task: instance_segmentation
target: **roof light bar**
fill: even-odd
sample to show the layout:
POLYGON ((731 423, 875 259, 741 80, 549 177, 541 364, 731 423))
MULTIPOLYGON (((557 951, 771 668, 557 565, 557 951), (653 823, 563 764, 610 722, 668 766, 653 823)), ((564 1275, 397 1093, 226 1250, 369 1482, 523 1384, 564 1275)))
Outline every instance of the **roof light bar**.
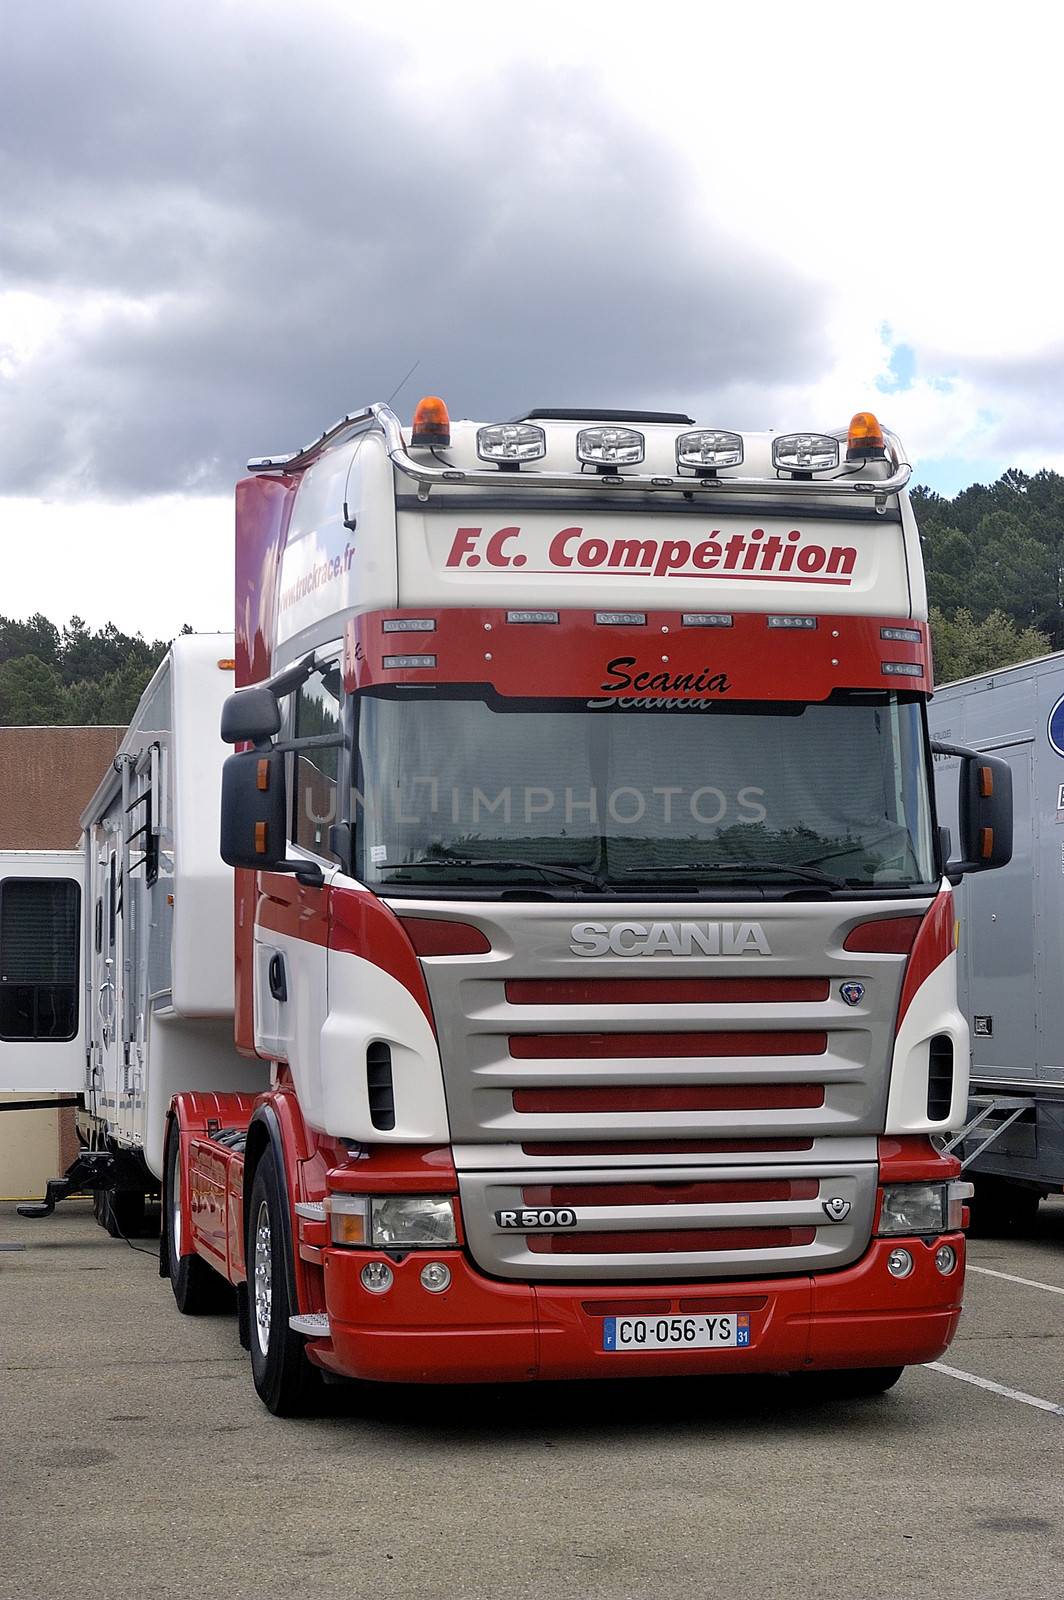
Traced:
POLYGON ((731 627, 733 623, 733 618, 731 614, 716 613, 706 614, 684 613, 682 617, 682 626, 687 627, 731 627))
POLYGON ((646 614, 633 612, 612 612, 596 611, 594 615, 595 625, 623 625, 642 626, 646 624, 646 614))
POLYGON ((767 620, 767 626, 771 629, 817 629, 817 617, 806 615, 768 615, 767 620))
POLYGON ((581 462, 603 467, 614 467, 620 465, 632 465, 640 462, 644 459, 645 441, 644 435, 637 430, 623 427, 599 427, 579 430, 576 441, 576 455, 581 462))
POLYGON ((408 655, 384 655, 382 664, 385 669, 400 669, 435 668, 437 664, 437 658, 435 654, 412 654, 408 655))
POLYGON ((523 463, 540 459, 546 455, 546 439, 544 430, 534 424, 524 423, 508 423, 478 428, 476 439, 477 456, 482 460, 495 462, 503 466, 518 467, 523 463))
POLYGON ((382 624, 382 631, 386 633, 405 633, 434 631, 436 627, 436 619, 426 618, 394 618, 384 620, 382 624))
POLYGON ((705 430, 697 430, 679 435, 676 440, 676 459, 678 467, 687 467, 699 470, 712 470, 741 464, 744 458, 743 441, 740 435, 732 432, 705 430))
POLYGON ((772 461, 776 470, 812 472, 830 470, 839 466, 839 440, 829 435, 807 433, 782 435, 774 440, 772 446, 772 461))

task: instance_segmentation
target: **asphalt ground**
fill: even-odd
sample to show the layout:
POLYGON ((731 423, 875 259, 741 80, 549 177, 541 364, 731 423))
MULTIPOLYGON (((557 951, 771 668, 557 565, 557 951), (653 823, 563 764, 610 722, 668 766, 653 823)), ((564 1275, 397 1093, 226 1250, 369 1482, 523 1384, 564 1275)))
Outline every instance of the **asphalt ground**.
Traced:
POLYGON ((781 1378, 448 1389, 341 1391, 337 1413, 311 1421, 276 1421, 259 1404, 232 1318, 181 1318, 152 1258, 104 1235, 82 1203, 67 1203, 48 1221, 27 1222, 0 1206, 0 1242, 26 1247, 0 1251, 0 1596, 5 1600, 195 1597, 374 1600, 735 1600, 741 1596, 867 1600, 1059 1600, 1064 1594, 1064 1199, 1043 1203, 1036 1233, 1024 1241, 973 1241, 965 1318, 943 1369, 912 1368, 886 1397, 858 1402, 809 1403, 781 1378), (957 1371, 1014 1393, 979 1387, 957 1371))

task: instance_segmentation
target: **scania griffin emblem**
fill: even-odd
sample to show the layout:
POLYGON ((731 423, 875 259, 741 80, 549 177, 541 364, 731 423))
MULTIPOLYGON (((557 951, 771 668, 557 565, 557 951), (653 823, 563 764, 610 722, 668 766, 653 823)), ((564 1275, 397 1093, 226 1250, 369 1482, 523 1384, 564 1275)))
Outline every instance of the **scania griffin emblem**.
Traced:
POLYGON ((864 996, 865 990, 861 983, 854 981, 843 982, 840 988, 841 997, 848 1006, 856 1006, 864 996))

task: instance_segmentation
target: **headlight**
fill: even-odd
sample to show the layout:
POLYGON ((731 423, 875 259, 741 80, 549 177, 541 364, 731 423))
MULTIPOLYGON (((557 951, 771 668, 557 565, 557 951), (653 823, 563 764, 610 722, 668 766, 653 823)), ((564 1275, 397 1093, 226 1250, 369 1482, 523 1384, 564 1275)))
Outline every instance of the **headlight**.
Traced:
POLYGON ((908 1183, 884 1186, 881 1212, 878 1232, 880 1236, 937 1234, 945 1231, 947 1226, 949 1184, 908 1183))
POLYGON ((327 1198, 331 1240, 334 1244, 382 1248, 442 1247, 456 1244, 457 1238, 453 1202, 449 1196, 420 1195, 378 1196, 333 1194, 327 1198))

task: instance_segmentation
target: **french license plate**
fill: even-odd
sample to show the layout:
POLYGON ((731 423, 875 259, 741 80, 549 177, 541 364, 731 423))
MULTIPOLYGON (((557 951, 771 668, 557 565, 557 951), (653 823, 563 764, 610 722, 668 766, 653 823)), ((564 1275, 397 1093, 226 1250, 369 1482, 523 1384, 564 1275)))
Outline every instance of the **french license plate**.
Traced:
POLYGON ((603 1319, 603 1349, 610 1352, 668 1348, 685 1349, 732 1348, 749 1346, 750 1340, 750 1315, 745 1313, 721 1313, 716 1315, 644 1317, 608 1317, 603 1319))

